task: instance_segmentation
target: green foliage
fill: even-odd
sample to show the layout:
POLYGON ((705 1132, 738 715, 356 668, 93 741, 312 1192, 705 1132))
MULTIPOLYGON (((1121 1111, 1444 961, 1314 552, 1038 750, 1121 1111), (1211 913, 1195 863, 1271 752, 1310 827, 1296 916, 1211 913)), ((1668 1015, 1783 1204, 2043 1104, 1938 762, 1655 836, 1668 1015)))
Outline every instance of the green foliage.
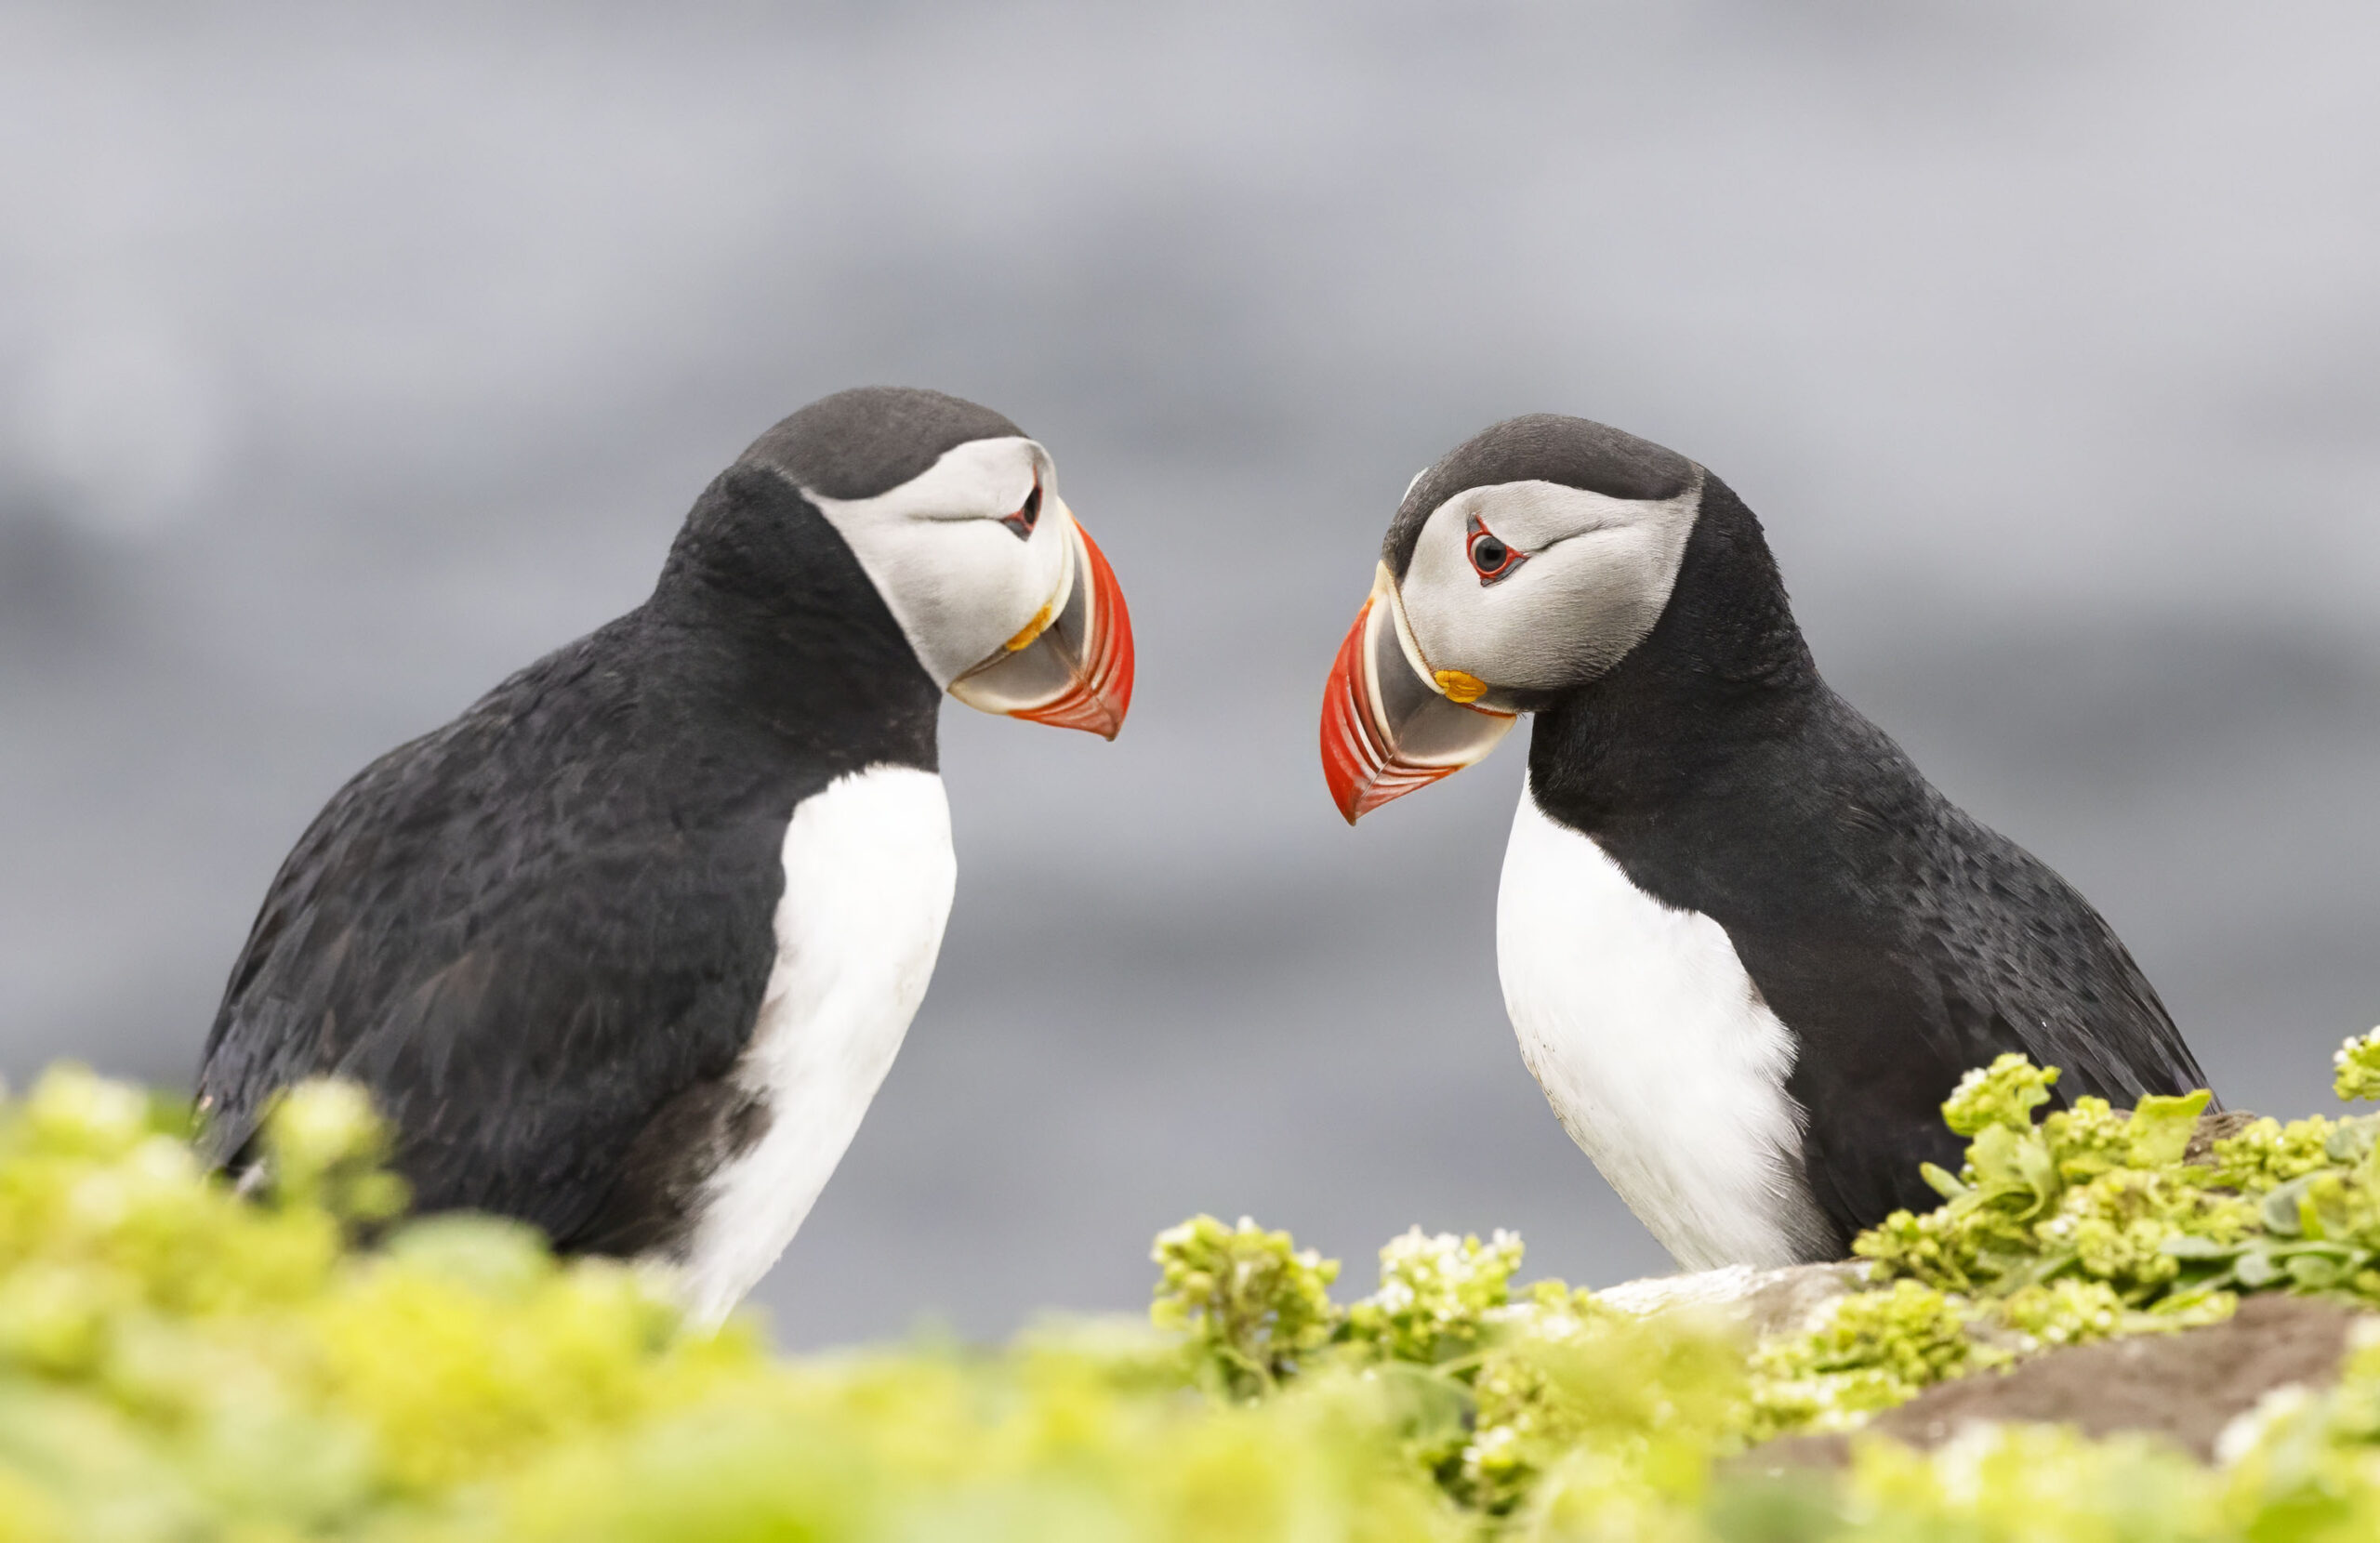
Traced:
POLYGON ((291 1089, 275 1106, 267 1123, 266 1157, 274 1196, 286 1210, 311 1207, 328 1212, 351 1227, 387 1221, 403 1213, 409 1200, 403 1182, 383 1167, 390 1151, 387 1135, 363 1089, 346 1082, 312 1081, 291 1089))
POLYGON ((2258 1117, 2236 1134, 2215 1144, 2212 1185, 2241 1192, 2264 1192, 2330 1165, 2329 1142, 2337 1128, 2331 1120, 2318 1114, 2284 1125, 2270 1116, 2258 1117))
POLYGON ((1435 1470, 1452 1496, 1490 1515, 1560 1506, 1583 1515, 1593 1496, 1634 1504, 1648 1495, 1669 1505, 1693 1502, 1706 1490, 1712 1457, 1739 1447, 1746 1409, 1745 1344, 1733 1325, 1684 1312, 1657 1320, 1612 1309, 1556 1282, 1540 1282, 1519 1311, 1508 1316, 1473 1378, 1474 1414, 1457 1467, 1435 1470))
POLYGON ((1830 1431, 1855 1429, 1868 1416, 1905 1402, 1929 1384, 2009 1361, 2009 1352, 1980 1343, 1968 1333, 1971 1308, 1964 1300, 1906 1278, 1881 1291, 1850 1294, 1832 1302, 1820 1324, 1805 1335, 1780 1337, 1760 1346, 1752 1359, 1754 1382, 1752 1433, 1760 1438, 1805 1429, 1830 1431))
MULTIPOLYGON (((1779 1536, 1775 1505, 1713 1478, 1712 1461, 1747 1444, 1798 1431, 1849 1431, 1941 1379, 1980 1374, 2051 1348, 2220 1321, 2244 1290, 2314 1291, 2380 1308, 2380 1118, 2256 1122, 2214 1146, 2210 1161, 2186 1160, 2208 1094, 2148 1098, 2127 1112, 2088 1096, 2044 1114, 2058 1073, 2006 1055, 1964 1078, 1943 1108, 1947 1125, 1970 1140, 1959 1174, 1927 1170, 1945 1204, 1924 1215, 1901 1211, 1856 1241, 1872 1285, 1830 1302, 1812 1323, 1747 1348, 1712 1322, 1634 1318, 1554 1282, 1513 1299, 1519 1240, 1405 1236, 1382 1251, 1382 1290, 1355 1305, 1314 1365, 1357 1353, 1436 1385, 1460 1418, 1404 1432, 1406 1450, 1452 1498, 1523 1535, 1693 1536, 1730 1516, 1756 1536, 1779 1536), (1614 1400, 1613 1389, 1652 1390, 1647 1398, 1614 1400)), ((1846 1488, 1784 1500, 1792 1536, 2298 1536, 2277 1509, 2322 1504, 2368 1528, 2380 1511, 2367 1473, 2380 1451, 2380 1351, 2372 1352, 2343 1388, 2293 1425, 2294 1478, 2246 1497, 2170 1451, 2135 1441, 2096 1444, 2051 1431, 1988 1431, 1930 1458, 1869 1443, 1846 1488)), ((2365 1048, 2360 1039, 2340 1055, 2342 1093, 2365 1048)))
MULTIPOLYGON (((657 1276, 602 1261, 557 1262, 529 1231, 479 1217, 441 1217, 384 1229, 396 1192, 376 1164, 385 1137, 352 1089, 310 1085, 282 1102, 267 1129, 263 1183, 250 1201, 204 1172, 172 1116, 136 1092, 63 1069, 0 1110, 0 1539, 245 1540, 366 1537, 373 1540, 1123 1537, 1441 1539, 1463 1535, 1462 1517, 1386 1433, 1411 1418, 1399 1389, 1349 1373, 1311 1376, 1259 1405, 1211 1405, 1187 1385, 1178 1339, 1096 1326, 1046 1330, 997 1355, 934 1348, 793 1362, 773 1358, 750 1325, 688 1333, 657 1276)), ((1229 1311, 1196 1321, 1263 1347, 1311 1343, 1299 1302, 1333 1315, 1314 1262, 1281 1241, 1282 1269, 1251 1269, 1203 1288, 1229 1311), (1242 1304, 1271 1301, 1259 1332, 1242 1304)), ((1212 1257, 1263 1261, 1268 1247, 1225 1231, 1212 1257)))
MULTIPOLYGON (((1854 1245, 1884 1273, 1986 1299, 2014 1298, 2032 1286, 2069 1279, 2101 1284, 2122 1301, 2125 1326, 2171 1326, 2221 1314, 2228 1293, 2282 1286, 2340 1296, 2380 1308, 2380 1115, 2281 1123, 2265 1118, 2214 1144, 2211 1166, 2186 1165, 2186 1146, 2208 1095, 2144 1099, 2136 1112, 2119 1112, 2088 1096, 2032 1125, 2029 1113, 2047 1089, 2016 1057, 2003 1057, 1988 1072, 1969 1075, 1945 1114, 1975 1133, 1961 1175, 1928 1174, 1947 1204, 1922 1216, 1898 1211, 1854 1245)), ((2368 1035, 2339 1052, 2339 1087, 2344 1094, 2380 1051, 2368 1035)))
POLYGON ((1946 1124, 1953 1133, 1972 1138, 1995 1126, 2024 1132, 2032 1127, 2032 1111, 2050 1099, 2049 1088, 2059 1078, 2057 1068, 2035 1068, 2024 1056, 2011 1053, 1999 1056, 1990 1066, 1968 1071, 1942 1106, 1946 1124))
POLYGON ((2380 1099, 2380 1028, 2375 1028, 2360 1036, 2349 1036, 2334 1056, 2334 1086, 2336 1096, 2345 1101, 2380 1099))
POLYGON ((1373 1294, 1354 1304, 1347 1314, 1346 1339, 1374 1347, 1384 1358, 1430 1365, 1467 1356, 1482 1347, 1490 1312, 1508 1305, 1510 1278, 1520 1265, 1524 1248, 1517 1235, 1499 1230, 1486 1246, 1474 1234, 1458 1240, 1451 1234, 1424 1235, 1418 1225, 1381 1249, 1380 1286, 1373 1294))
POLYGON ((2014 1056, 2003 1056, 1980 1088, 1974 1073, 1944 1109, 1974 1134, 1957 1178, 1929 1167, 1926 1177, 1947 1203, 1922 1216, 1900 1210, 1855 1242, 1855 1252, 1876 1262, 1884 1275, 1907 1277, 1948 1291, 1999 1296, 2070 1274, 2103 1282, 2133 1307, 2184 1292, 2213 1290, 2216 1271, 2186 1268, 2186 1262, 2241 1244, 2255 1227, 2254 1207, 2236 1194, 2215 1187, 2212 1171, 2180 1162, 2207 1095, 2144 1099, 2136 1112, 2114 1111, 2103 1100, 2085 1096, 2034 1126, 2029 1111, 2046 1097, 2047 1078, 2014 1056))
MULTIPOLYGON (((2231 1431, 2214 1469, 2144 1440, 2092 1441, 2052 1428, 1979 1428, 1929 1456, 1858 1432, 1866 1418, 1947 1378, 1977 1376, 2054 1347, 2211 1321, 2250 1289, 2296 1289, 2380 1306, 2380 1116, 2252 1123, 2194 1166, 2184 1157, 2204 1096, 2048 1110, 2056 1073, 2008 1057, 1962 1081, 1944 1114, 1970 1143, 1936 1211, 1898 1214, 1858 1241, 1874 1279, 1761 1341, 1729 1317, 1629 1310, 1554 1280, 1518 1286, 1520 1240, 1408 1233, 1382 1248, 1378 1288, 1342 1308, 1329 1297, 1339 1268, 1281 1233, 1200 1217, 1159 1235, 1153 1324, 1053 1322, 990 1352, 932 1343, 831 1356, 775 1358, 748 1320, 700 1334, 681 1324, 663 1272, 554 1258, 531 1232, 481 1217, 404 1220, 381 1128, 352 1088, 309 1084, 272 1111, 249 1194, 205 1172, 174 1108, 72 1068, 0 1104, 0 1538, 414 1543, 678 1539, 2342 1539, 2380 1535, 2380 1335, 2366 1337, 2336 1390, 2278 1397, 2231 1431), (1851 1470, 1773 1478, 1733 1459, 1762 1440, 1800 1430, 1853 1432, 1851 1470)), ((2342 1093, 2380 1056, 2369 1035, 2341 1052, 2342 1093)))
POLYGON ((1858 1444, 1840 1537, 1871 1543, 1957 1538, 1962 1543, 2014 1543, 2036 1539, 2086 1539, 2093 1543, 2205 1543, 2243 1536, 2224 1523, 2222 1483, 2173 1448, 2135 1437, 2093 1443, 2056 1426, 1974 1427, 1929 1457, 1884 1441, 1858 1444))
POLYGON ((1301 1358, 1329 1341, 1342 1316, 1327 1292, 1339 1272, 1338 1260, 1322 1260, 1314 1250, 1298 1251, 1287 1232, 1265 1232, 1243 1216, 1236 1229, 1202 1214, 1158 1234, 1151 1257, 1162 1268, 1150 1316, 1158 1328, 1186 1331, 1203 1350, 1205 1364, 1231 1394, 1246 1398, 1269 1390, 1296 1370, 1301 1358))

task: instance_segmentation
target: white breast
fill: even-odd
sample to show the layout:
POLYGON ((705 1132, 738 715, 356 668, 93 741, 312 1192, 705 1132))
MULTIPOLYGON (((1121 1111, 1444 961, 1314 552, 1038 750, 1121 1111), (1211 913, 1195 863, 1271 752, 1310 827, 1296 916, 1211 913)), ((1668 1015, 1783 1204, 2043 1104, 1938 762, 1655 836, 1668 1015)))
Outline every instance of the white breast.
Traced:
POLYGON ((1499 897, 1499 965, 1507 1008, 1525 1059, 1568 1133, 1680 1266, 1695 1271, 1730 1264, 1778 1266, 1806 1258, 1830 1233, 1803 1177, 1799 1145, 1805 1114, 1783 1088, 1794 1057, 1792 1037, 1758 995, 1725 930, 1707 915, 1670 908, 1640 890, 1592 839, 1546 817, 1525 786, 1507 851, 1499 897))
POLYGON ((709 1179, 683 1266, 689 1311, 704 1322, 719 1320, 758 1282, 787 1246, 855 1133, 928 987, 950 906, 956 876, 946 798, 937 774, 881 765, 843 777, 797 806, 782 844, 785 888, 774 921, 778 953, 750 1043, 734 1075, 765 1108, 764 1134, 709 1179))

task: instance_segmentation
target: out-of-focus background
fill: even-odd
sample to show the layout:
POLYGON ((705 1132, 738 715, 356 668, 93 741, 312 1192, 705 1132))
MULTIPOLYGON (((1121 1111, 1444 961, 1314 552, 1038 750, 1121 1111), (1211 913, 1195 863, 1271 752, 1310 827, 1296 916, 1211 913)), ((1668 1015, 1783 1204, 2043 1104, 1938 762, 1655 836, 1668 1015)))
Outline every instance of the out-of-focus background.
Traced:
POLYGON ((1516 750, 1347 830, 1329 806, 1314 752, 1319 684, 1407 479, 1477 427, 1530 409, 1604 418, 1710 464, 1764 516, 1822 665, 1951 795, 2074 879, 2125 935, 2231 1102, 2290 1113, 2325 1106, 2328 1049, 2380 1015, 2380 12, 2366 5, 1438 5, 934 6, 14 6, 0 10, 0 1065, 17 1080, 57 1056, 182 1083, 271 872, 322 801, 371 755, 447 719, 509 670, 639 601, 693 495, 763 427, 813 396, 858 382, 930 383, 997 405, 1046 442, 1134 603, 1143 684, 1117 745, 948 709, 944 732, 963 877, 936 984, 856 1144, 761 1298, 795 1345, 901 1331, 923 1315, 993 1335, 1041 1304, 1127 1308, 1145 1299, 1147 1234, 1194 1209, 1253 1213, 1352 1261, 1403 1227, 1524 1230, 1535 1269, 1607 1284, 1664 1260, 1561 1133, 1517 1058, 1495 984, 1492 897, 1523 757, 1516 750))

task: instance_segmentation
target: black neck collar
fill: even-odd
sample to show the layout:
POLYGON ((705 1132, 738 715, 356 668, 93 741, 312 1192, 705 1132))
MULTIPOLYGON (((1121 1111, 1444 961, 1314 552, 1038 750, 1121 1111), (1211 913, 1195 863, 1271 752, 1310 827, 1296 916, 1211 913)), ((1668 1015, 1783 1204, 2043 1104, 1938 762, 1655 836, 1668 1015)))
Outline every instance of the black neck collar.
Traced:
POLYGON ((1670 805, 1746 742, 1791 734, 1806 719, 1809 706, 1825 688, 1790 609, 1782 581, 1755 517, 1724 483, 1707 474, 1699 509, 1670 600, 1651 632, 1618 665, 1597 679, 1556 695, 1537 712, 1529 755, 1531 787, 1541 806, 1576 828, 1592 833, 1617 818, 1670 805))
POLYGON ((824 516, 779 473, 739 465, 716 479, 692 509, 642 613, 646 624, 673 640, 667 652, 691 689, 722 693, 736 713, 813 751, 859 764, 884 759, 932 769, 937 765, 936 729, 941 693, 854 554, 824 516))

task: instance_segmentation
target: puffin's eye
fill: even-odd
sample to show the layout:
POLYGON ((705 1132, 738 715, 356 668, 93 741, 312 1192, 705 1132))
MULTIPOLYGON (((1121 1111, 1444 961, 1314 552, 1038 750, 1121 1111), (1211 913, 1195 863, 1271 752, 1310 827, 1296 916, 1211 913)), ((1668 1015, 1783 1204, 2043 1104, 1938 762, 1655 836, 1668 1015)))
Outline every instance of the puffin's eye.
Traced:
POLYGON ((1042 503, 1042 489, 1037 474, 1034 484, 1025 502, 1018 511, 1002 519, 1001 523, 1009 528, 1022 539, 1028 539, 1037 524, 1042 503))
POLYGON ((1471 520, 1467 544, 1468 556, 1483 585, 1495 583, 1507 576, 1526 561, 1527 554, 1514 549, 1492 533, 1475 516, 1471 520))

